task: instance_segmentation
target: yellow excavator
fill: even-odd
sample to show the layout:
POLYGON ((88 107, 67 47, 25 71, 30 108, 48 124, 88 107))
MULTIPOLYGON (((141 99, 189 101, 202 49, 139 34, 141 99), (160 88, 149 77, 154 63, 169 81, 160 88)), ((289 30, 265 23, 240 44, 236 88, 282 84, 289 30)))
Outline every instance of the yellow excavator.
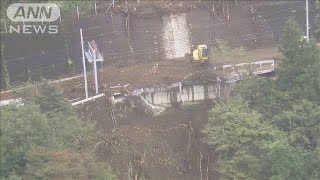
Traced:
POLYGON ((200 63, 209 62, 208 51, 208 49, 206 45, 198 45, 196 50, 193 51, 193 62, 200 63))

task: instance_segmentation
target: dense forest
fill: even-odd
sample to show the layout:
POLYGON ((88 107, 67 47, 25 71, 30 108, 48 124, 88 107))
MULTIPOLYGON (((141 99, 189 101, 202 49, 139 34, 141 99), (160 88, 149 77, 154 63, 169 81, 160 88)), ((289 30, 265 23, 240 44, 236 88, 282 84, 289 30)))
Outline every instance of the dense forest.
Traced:
POLYGON ((81 121, 76 112, 66 100, 59 89, 51 84, 46 83, 38 90, 42 93, 38 97, 26 99, 21 104, 9 106, 1 107, 1 164, 0 169, 1 179, 9 179, 13 180, 18 179, 104 179, 111 180, 116 178, 108 164, 98 162, 95 158, 92 151, 93 141, 96 134, 93 123, 81 121))
POLYGON ((320 179, 320 73, 320 51, 314 41, 307 43, 305 39, 302 39, 302 33, 298 26, 293 20, 289 20, 284 28, 285 35, 281 41, 279 48, 283 56, 281 60, 280 68, 276 80, 268 79, 257 77, 244 81, 236 88, 234 96, 216 106, 211 110, 208 124, 203 131, 206 136, 202 139, 212 147, 212 152, 217 158, 213 169, 219 174, 221 179, 320 179))

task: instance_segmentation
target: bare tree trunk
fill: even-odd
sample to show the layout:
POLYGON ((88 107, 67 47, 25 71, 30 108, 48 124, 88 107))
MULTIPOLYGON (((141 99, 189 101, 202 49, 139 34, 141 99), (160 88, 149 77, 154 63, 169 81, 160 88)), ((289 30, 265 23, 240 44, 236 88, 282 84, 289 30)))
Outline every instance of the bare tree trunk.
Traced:
POLYGON ((202 164, 201 166, 202 162, 201 164, 203 156, 202 155, 200 151, 199 152, 200 157, 199 160, 199 164, 200 176, 200 180, 202 180, 203 179, 202 174, 202 164))
POLYGON ((208 154, 207 161, 207 180, 209 180, 209 156, 208 154))
POLYGON ((214 0, 212 0, 212 12, 214 12, 215 11, 214 0))
POLYGON ((128 166, 128 179, 130 180, 132 176, 133 170, 132 164, 130 159, 128 166))
POLYGON ((227 19, 230 20, 229 8, 228 7, 228 2, 226 2, 227 6, 227 19))
POLYGON ((223 0, 222 6, 223 8, 223 17, 224 15, 227 19, 228 21, 230 18, 229 10, 228 6, 228 2, 226 2, 226 12, 225 9, 225 1, 223 0))
POLYGON ((224 1, 225 0, 222 0, 222 4, 223 16, 225 16, 224 1))
POLYGON ((190 119, 189 126, 189 130, 188 128, 189 132, 188 133, 189 135, 187 149, 187 153, 189 153, 189 151, 191 144, 191 139, 193 134, 193 130, 191 122, 191 121, 190 119))

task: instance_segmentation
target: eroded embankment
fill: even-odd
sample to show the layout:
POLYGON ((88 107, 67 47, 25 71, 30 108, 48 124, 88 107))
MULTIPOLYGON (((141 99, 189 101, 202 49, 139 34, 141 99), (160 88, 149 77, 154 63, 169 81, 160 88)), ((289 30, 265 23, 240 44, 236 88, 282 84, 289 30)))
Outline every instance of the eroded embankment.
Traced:
MULTIPOLYGON (((114 11, 109 10, 107 14, 103 8, 99 10, 97 15, 90 13, 86 15, 81 14, 80 19, 74 14, 70 14, 68 18, 59 23, 59 34, 38 36, 30 35, 19 35, 9 34, 3 38, 5 46, 4 57, 8 68, 11 81, 20 80, 27 80, 31 76, 33 80, 37 80, 40 75, 49 79, 55 79, 64 74, 78 73, 82 71, 79 28, 83 28, 85 41, 95 40, 104 56, 104 61, 100 66, 107 67, 114 66, 121 67, 133 64, 159 61, 161 59, 182 57, 185 53, 189 53, 198 44, 206 44, 210 47, 215 47, 217 37, 226 40, 232 46, 238 46, 242 45, 248 48, 257 48, 274 46, 281 34, 284 22, 291 16, 295 16, 303 27, 304 23, 300 19, 304 19, 302 2, 288 3, 282 3, 278 5, 270 5, 266 1, 264 6, 252 6, 248 3, 243 3, 237 6, 231 2, 228 6, 229 19, 223 15, 221 4, 215 2, 215 11, 213 11, 211 2, 186 1, 168 3, 160 2, 140 2, 139 4, 131 2, 126 5, 122 4, 117 5, 114 11), (66 66, 67 59, 73 60, 73 66, 66 66), (31 72, 28 73, 28 66, 31 72)), ((103 6, 103 2, 97 6, 103 6)), ((87 64, 89 71, 91 66, 87 64)), ((62 18, 67 17, 63 14, 62 18)))

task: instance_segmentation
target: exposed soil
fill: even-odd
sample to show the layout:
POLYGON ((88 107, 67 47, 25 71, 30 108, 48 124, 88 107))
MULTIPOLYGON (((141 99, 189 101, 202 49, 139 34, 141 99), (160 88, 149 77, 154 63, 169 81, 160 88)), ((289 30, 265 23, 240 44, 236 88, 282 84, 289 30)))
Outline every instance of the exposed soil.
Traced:
POLYGON ((163 114, 156 117, 152 117, 144 114, 142 110, 138 107, 131 109, 124 106, 114 108, 117 119, 118 126, 114 130, 110 114, 110 107, 107 99, 102 98, 98 100, 82 106, 79 111, 83 113, 83 119, 96 121, 100 136, 97 139, 94 149, 100 160, 109 162, 118 174, 121 179, 128 179, 128 175, 133 179, 136 177, 143 177, 146 179, 158 180, 163 179, 180 179, 189 180, 200 179, 199 158, 202 154, 202 174, 204 178, 215 179, 212 171, 206 171, 208 164, 207 160, 212 161, 214 157, 209 157, 208 147, 201 140, 201 130, 207 121, 207 110, 211 108, 213 103, 202 103, 198 105, 186 106, 176 106, 169 109, 163 114))
MULTIPOLYGON (((202 71, 202 67, 198 64, 193 64, 183 59, 173 61, 171 60, 164 60, 157 63, 151 63, 139 64, 127 67, 120 68, 104 69, 99 72, 99 80, 101 83, 101 91, 106 91, 112 86, 129 84, 126 90, 132 90, 144 87, 152 87, 164 85, 168 85, 179 81, 186 80, 198 79, 204 76, 211 76, 213 80, 217 77, 213 71, 202 71)), ((83 92, 84 85, 82 84, 83 80, 82 78, 76 79, 71 84, 78 84, 81 86, 69 86, 71 82, 63 82, 60 87, 66 88, 65 91, 68 97, 75 98, 84 93, 83 92)), ((89 80, 88 84, 90 92, 94 92, 94 89, 92 76, 89 76, 89 80)))
MULTIPOLYGON (((210 64, 203 65, 190 62, 191 57, 187 57, 174 60, 165 60, 149 63, 138 64, 119 68, 103 69, 99 72, 100 91, 103 92, 108 91, 110 87, 120 85, 128 85, 125 90, 133 90, 145 87, 154 87, 172 84, 181 81, 215 81, 219 74, 219 71, 214 71, 213 66, 220 66, 223 64, 234 64, 242 62, 250 62, 258 60, 275 59, 279 59, 279 54, 275 48, 270 48, 266 49, 261 49, 249 51, 244 57, 234 62, 226 62, 215 60, 210 64)), ((70 81, 65 81, 58 84, 64 89, 67 98, 72 99, 78 98, 84 96, 84 89, 83 78, 78 78, 70 81)), ((94 83, 92 75, 88 75, 88 85, 91 95, 94 91, 94 83)))
MULTIPOLYGON (((280 55, 276 48, 266 48, 264 49, 249 50, 245 56, 233 62, 225 62, 217 59, 211 60, 211 64, 202 65, 190 62, 191 57, 187 57, 174 60, 159 60, 156 62, 142 63, 134 65, 122 67, 105 68, 101 69, 98 75, 100 87, 100 92, 104 92, 108 91, 110 87, 120 85, 128 85, 125 90, 133 90, 145 87, 152 87, 168 85, 181 81, 215 81, 220 71, 216 71, 211 67, 216 66, 220 66, 224 64, 236 64, 242 62, 250 62, 258 60, 273 59, 278 60, 280 55)), ((69 80, 56 83, 64 90, 65 94, 68 99, 84 98, 84 83, 83 76, 69 80)), ((94 87, 94 83, 92 74, 88 74, 88 84, 90 96, 94 95, 95 90, 94 87)), ((1 100, 11 99, 17 97, 12 91, 7 91, 5 92, 1 92, 1 100)))

